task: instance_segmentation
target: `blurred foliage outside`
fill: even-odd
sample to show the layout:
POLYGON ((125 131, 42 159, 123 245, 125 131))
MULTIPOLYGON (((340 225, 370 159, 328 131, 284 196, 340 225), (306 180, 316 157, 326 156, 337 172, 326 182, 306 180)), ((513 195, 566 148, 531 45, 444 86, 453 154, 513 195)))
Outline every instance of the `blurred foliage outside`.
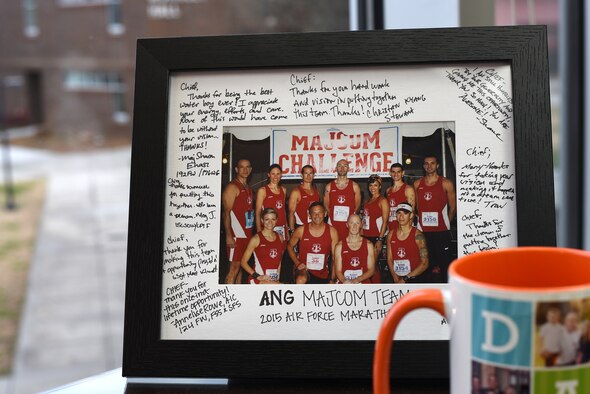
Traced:
POLYGON ((45 183, 41 180, 19 183, 14 186, 14 197, 16 204, 16 208, 12 210, 6 210, 6 187, 0 184, 0 375, 10 374, 20 320, 22 306, 26 292, 29 267, 33 256, 37 230, 45 193, 45 183))

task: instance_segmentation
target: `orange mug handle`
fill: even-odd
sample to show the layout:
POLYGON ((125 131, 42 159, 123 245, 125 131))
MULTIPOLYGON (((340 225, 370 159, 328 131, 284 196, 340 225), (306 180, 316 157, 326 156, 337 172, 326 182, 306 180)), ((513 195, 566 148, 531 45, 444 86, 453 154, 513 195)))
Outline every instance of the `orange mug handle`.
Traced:
POLYGON ((375 350, 373 364, 373 389, 375 394, 390 394, 390 367, 391 351, 394 333, 399 323, 406 314, 415 309, 422 308, 428 308, 436 311, 445 317, 445 310, 442 292, 437 289, 419 289, 409 293, 396 302, 388 312, 385 317, 379 331, 377 339, 375 343, 375 350))

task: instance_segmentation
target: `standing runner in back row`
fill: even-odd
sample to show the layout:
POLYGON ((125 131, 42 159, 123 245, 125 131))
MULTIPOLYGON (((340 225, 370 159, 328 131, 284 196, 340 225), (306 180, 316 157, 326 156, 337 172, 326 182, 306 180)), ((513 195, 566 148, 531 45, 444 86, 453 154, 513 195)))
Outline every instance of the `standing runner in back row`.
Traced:
POLYGON ((280 184, 282 176, 282 168, 277 164, 272 164, 268 170, 268 184, 258 189, 256 196, 256 228, 259 233, 262 229, 262 222, 261 214, 264 209, 269 208, 275 209, 277 213, 277 222, 274 230, 281 235, 284 239, 288 240, 289 236, 287 227, 286 204, 286 188, 280 184))
POLYGON ((406 184, 403 179, 405 172, 403 165, 400 163, 393 163, 390 168, 390 174, 392 181, 392 185, 387 189, 386 194, 390 209, 389 220, 389 231, 392 231, 396 222, 396 209, 398 204, 402 202, 406 202, 415 208, 415 192, 413 186, 406 184))
POLYGON ((359 211, 361 203, 361 194, 359 185, 355 182, 348 178, 349 166, 349 161, 342 159, 337 162, 336 170, 337 172, 337 178, 326 186, 324 197, 324 205, 329 214, 329 223, 337 229, 340 240, 347 236, 348 232, 346 225, 348 216, 359 211))
POLYGON ((362 226, 362 235, 370 241, 374 246, 375 266, 376 266, 375 273, 371 280, 374 283, 379 283, 385 280, 387 283, 391 283, 391 276, 388 271, 387 266, 386 257, 383 253, 385 250, 385 238, 388 226, 389 206, 386 198, 381 195, 381 187, 382 181, 380 176, 376 175, 371 175, 367 181, 369 196, 363 207, 362 226))
POLYGON ((439 164, 435 155, 425 156, 423 165, 425 176, 415 181, 414 186, 416 193, 416 206, 418 213, 418 227, 425 235, 428 248, 430 263, 430 274, 432 282, 447 282, 448 268, 456 253, 452 244, 451 223, 456 213, 456 197, 453 183, 448 179, 438 174, 439 164))
POLYGON ((320 195, 316 185, 314 183, 315 169, 310 165, 306 165, 301 169, 302 183, 293 190, 291 192, 289 198, 289 226, 292 232, 297 227, 309 223, 311 220, 308 210, 309 206, 314 202, 320 201, 320 195))
POLYGON ((252 171, 251 162, 246 159, 241 159, 236 162, 234 169, 236 173, 236 177, 226 186, 222 193, 223 219, 223 224, 225 233, 227 252, 229 263, 229 271, 225 279, 225 284, 240 284, 242 280, 242 271, 240 266, 241 258, 252 235, 252 229, 254 224, 253 195, 252 190, 248 184, 248 179, 252 171))

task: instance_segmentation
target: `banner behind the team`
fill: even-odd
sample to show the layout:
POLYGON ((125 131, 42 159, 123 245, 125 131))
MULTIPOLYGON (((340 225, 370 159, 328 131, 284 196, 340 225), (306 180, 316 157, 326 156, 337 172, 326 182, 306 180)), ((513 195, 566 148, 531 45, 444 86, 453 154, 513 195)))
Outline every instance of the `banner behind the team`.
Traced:
POLYGON ((401 161, 401 136, 399 126, 366 124, 342 127, 326 127, 325 125, 297 126, 292 126, 273 129, 271 133, 271 164, 276 163, 283 168, 283 179, 299 178, 303 166, 312 165, 315 169, 315 178, 334 178, 336 170, 336 163, 343 158, 350 162, 349 178, 364 178, 372 174, 387 175, 392 164, 401 161))

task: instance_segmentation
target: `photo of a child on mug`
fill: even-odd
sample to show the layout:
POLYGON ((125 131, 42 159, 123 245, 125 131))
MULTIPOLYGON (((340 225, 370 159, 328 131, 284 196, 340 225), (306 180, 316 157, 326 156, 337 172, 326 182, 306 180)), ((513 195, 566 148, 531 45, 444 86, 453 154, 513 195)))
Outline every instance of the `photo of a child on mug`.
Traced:
POLYGON ((590 359, 590 299, 558 303, 539 303, 536 312, 536 353, 535 366, 555 367, 589 363, 590 359))

